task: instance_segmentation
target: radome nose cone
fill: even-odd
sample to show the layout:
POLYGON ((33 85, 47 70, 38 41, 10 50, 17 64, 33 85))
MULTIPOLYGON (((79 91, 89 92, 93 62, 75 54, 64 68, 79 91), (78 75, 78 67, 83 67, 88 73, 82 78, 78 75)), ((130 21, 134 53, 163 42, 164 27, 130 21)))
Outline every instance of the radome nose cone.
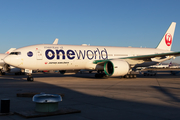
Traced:
POLYGON ((10 64, 11 60, 9 56, 8 56, 4 58, 4 62, 8 64, 10 64))

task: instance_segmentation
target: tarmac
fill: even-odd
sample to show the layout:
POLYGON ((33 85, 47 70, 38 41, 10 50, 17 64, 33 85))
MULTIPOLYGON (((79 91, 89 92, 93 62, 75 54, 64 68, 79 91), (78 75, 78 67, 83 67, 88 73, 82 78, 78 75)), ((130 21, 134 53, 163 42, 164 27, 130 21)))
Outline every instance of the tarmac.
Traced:
POLYGON ((23 117, 16 114, 16 112, 29 111, 35 111, 35 103, 33 102, 31 97, 17 97, 17 94, 22 93, 40 93, 42 92, 52 94, 63 94, 64 96, 62 102, 59 102, 59 109, 66 108, 76 109, 82 111, 79 113, 68 114, 62 115, 58 115, 42 117, 27 118, 33 120, 50 120, 48 119, 78 120, 130 120, 134 119, 139 120, 180 120, 180 73, 175 76, 167 73, 159 73, 155 76, 149 76, 137 75, 137 78, 126 79, 117 77, 118 78, 98 79, 94 78, 94 73, 89 74, 87 73, 72 75, 62 75, 58 73, 33 73, 34 79, 33 83, 26 80, 27 76, 23 75, 18 75, 8 74, 0 77, 0 99, 10 99, 10 113, 12 114, 0 116, 0 120, 23 120, 28 119, 23 117))

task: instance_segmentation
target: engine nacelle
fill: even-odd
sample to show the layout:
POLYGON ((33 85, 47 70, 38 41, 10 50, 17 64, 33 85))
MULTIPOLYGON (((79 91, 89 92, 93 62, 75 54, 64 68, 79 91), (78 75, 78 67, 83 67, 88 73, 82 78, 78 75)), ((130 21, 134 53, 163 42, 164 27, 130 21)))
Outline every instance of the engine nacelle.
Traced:
POLYGON ((60 73, 64 75, 67 75, 74 74, 78 73, 79 70, 59 70, 60 73))
POLYGON ((19 68, 14 67, 7 64, 4 64, 3 69, 4 72, 12 73, 16 73, 21 72, 21 69, 19 68))
POLYGON ((4 72, 10 72, 10 69, 11 71, 10 65, 6 64, 4 64, 3 69, 4 72))
POLYGON ((129 71, 130 67, 128 63, 126 61, 120 60, 109 60, 111 61, 107 61, 104 65, 104 71, 106 75, 111 76, 122 76, 126 75, 129 71))

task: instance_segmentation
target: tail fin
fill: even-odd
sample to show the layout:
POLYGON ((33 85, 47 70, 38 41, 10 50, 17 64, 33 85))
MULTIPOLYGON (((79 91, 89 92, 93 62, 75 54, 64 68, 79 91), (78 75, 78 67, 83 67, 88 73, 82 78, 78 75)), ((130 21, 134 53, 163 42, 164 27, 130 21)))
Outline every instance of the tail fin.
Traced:
POLYGON ((168 67, 171 67, 172 66, 172 62, 170 62, 168 67))
POLYGON ((58 44, 58 40, 60 39, 56 38, 53 43, 54 44, 58 44))
POLYGON ((156 47, 157 49, 168 50, 170 51, 171 49, 173 38, 176 25, 176 22, 172 22, 170 26, 163 37, 158 46, 156 47))

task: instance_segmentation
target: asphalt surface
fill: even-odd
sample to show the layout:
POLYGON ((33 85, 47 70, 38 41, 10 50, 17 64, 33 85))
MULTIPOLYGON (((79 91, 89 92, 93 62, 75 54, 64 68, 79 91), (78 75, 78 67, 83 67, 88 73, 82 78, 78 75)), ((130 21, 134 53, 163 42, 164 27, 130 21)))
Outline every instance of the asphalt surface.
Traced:
MULTIPOLYGON (((66 120, 105 120, 130 120, 134 119, 139 120, 176 120, 180 119, 180 74, 174 76, 168 73, 162 72, 164 73, 159 73, 155 76, 148 76, 138 75, 137 78, 130 79, 120 78, 96 79, 93 73, 91 74, 83 73, 85 74, 67 75, 62 75, 58 73, 37 73, 33 74, 34 78, 34 82, 30 82, 26 81, 26 75, 20 75, 16 76, 12 74, 9 74, 4 76, 0 76, 0 99, 6 98, 10 99, 10 110, 13 114, 13 112, 21 111, 34 110, 35 108, 35 104, 32 100, 32 98, 24 97, 17 97, 16 94, 19 93, 39 93, 41 92, 53 94, 64 94, 63 101, 59 103, 59 108, 71 108, 81 110, 81 113, 43 117, 33 118, 28 119, 37 120, 61 119, 66 120)), ((14 114, 12 115, 0 116, 0 120, 22 120, 27 119, 18 115, 14 114)))

